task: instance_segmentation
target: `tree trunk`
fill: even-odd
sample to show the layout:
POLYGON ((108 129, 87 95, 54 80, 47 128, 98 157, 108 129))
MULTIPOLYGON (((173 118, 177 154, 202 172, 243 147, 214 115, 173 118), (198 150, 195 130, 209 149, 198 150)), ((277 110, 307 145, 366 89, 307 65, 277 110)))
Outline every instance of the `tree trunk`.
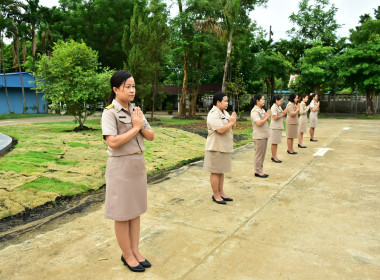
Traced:
POLYGON ((151 121, 153 121, 154 117, 155 102, 156 88, 157 75, 157 71, 155 71, 154 86, 153 85, 152 100, 152 104, 151 117, 151 121))
POLYGON ((189 54, 185 53, 184 58, 184 73, 183 84, 180 102, 180 116, 182 117, 186 117, 186 99, 187 95, 188 79, 188 55, 189 54))
POLYGON ((366 113, 367 116, 370 116, 374 114, 374 107, 373 102, 375 99, 375 95, 376 91, 374 89, 372 90, 367 89, 366 92, 366 104, 367 108, 366 113))
MULTIPOLYGON (((36 45, 36 39, 34 27, 33 26, 32 35, 32 51, 33 69, 33 73, 35 85, 36 87, 36 68, 35 63, 36 45)), ((39 107, 39 102, 37 89, 35 90, 36 94, 36 98, 37 114, 40 114, 39 107)))
POLYGON ((17 61, 19 70, 21 86, 22 92, 23 108, 23 114, 26 114, 26 105, 25 96, 24 85, 22 76, 20 60, 19 59, 19 55, 17 51, 16 49, 16 51, 17 61))
POLYGON ((3 68, 4 81, 4 85, 6 96, 7 102, 9 113, 13 113, 11 111, 9 99, 7 88, 7 85, 5 71, 5 63, 3 53, 3 38, 1 33, 0 37, 1 49, 1 61, 3 68))
POLYGON ((195 118, 197 100, 199 92, 200 82, 201 75, 203 63, 203 45, 200 45, 199 53, 198 58, 198 70, 196 78, 195 84, 193 87, 193 92, 190 106, 189 110, 189 114, 191 118, 195 118))
POLYGON ((222 92, 225 92, 226 88, 227 76, 229 64, 229 62, 232 50, 232 37, 233 33, 232 30, 229 36, 227 48, 226 61, 225 60, 224 72, 222 86, 222 92))
POLYGON ((318 95, 319 95, 320 91, 320 84, 316 84, 315 87, 315 92, 314 93, 318 95))
POLYGON ((266 100, 267 106, 268 109, 270 105, 270 102, 273 98, 274 94, 275 82, 274 76, 271 76, 270 79, 271 88, 270 92, 270 96, 267 97, 267 102, 266 100))

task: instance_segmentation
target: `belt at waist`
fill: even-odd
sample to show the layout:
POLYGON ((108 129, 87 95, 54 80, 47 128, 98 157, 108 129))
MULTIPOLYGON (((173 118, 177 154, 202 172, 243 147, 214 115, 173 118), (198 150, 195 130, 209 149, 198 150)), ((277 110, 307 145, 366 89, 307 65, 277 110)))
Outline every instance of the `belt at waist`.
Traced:
POLYGON ((300 114, 300 116, 307 116, 307 114, 300 114))

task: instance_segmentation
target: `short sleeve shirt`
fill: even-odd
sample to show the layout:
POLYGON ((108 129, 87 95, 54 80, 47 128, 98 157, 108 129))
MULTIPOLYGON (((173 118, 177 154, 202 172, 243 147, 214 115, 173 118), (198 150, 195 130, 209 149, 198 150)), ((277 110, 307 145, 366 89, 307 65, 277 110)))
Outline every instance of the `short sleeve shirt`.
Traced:
POLYGON ((206 142, 206 151, 215 151, 227 153, 233 153, 233 136, 232 127, 225 133, 221 135, 215 131, 223 127, 227 124, 230 117, 229 113, 225 110, 223 112, 218 108, 215 105, 208 114, 207 120, 208 136, 206 142))
POLYGON ((269 138, 269 129, 268 122, 266 121, 260 126, 256 124, 256 122, 264 119, 265 117, 265 110, 261 108, 261 109, 257 106, 256 106, 252 109, 251 114, 251 118, 253 130, 253 139, 264 139, 269 138))
MULTIPOLYGON (((103 112, 101 122, 103 139, 105 136, 112 135, 118 135, 122 134, 126 132, 132 128, 132 116, 134 111, 134 107, 130 103, 127 111, 119 102, 114 99, 111 106, 108 106, 103 112)), ((108 147, 107 153, 111 156, 120 156, 138 153, 145 151, 144 138, 141 132, 139 132, 131 139, 126 143, 119 147, 115 149, 108 147)), ((151 129, 151 128, 144 115, 143 117, 144 125, 145 129, 151 129)))
POLYGON ((282 106, 279 106, 275 103, 274 103, 271 108, 271 119, 270 128, 273 129, 280 129, 282 130, 284 128, 283 123, 283 117, 280 118, 276 120, 272 117, 281 115, 283 111, 281 107, 282 106))
POLYGON ((298 114, 292 117, 291 114, 293 114, 297 109, 297 105, 292 102, 289 102, 286 107, 288 109, 287 113, 287 117, 286 122, 288 124, 298 124, 298 114))
MULTIPOLYGON (((317 101, 316 103, 313 99, 310 104, 310 109, 318 107, 317 106, 317 101)), ((315 111, 315 112, 312 110, 310 110, 310 114, 314 116, 317 116, 318 115, 318 111, 315 111)))
POLYGON ((302 115, 306 115, 308 110, 305 102, 302 101, 300 104, 300 109, 299 114, 302 115))

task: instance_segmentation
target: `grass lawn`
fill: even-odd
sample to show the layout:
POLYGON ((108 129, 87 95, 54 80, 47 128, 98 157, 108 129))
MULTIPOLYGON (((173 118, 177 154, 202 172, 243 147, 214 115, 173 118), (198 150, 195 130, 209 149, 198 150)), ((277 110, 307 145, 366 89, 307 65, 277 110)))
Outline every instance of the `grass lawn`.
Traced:
MULTIPOLYGON (((95 129, 82 132, 72 132, 76 125, 72 122, 60 122, 40 123, 1 127, 1 132, 17 139, 18 143, 13 151, 0 158, 0 219, 22 212, 27 208, 31 209, 54 200, 59 196, 71 196, 91 190, 97 190, 105 184, 104 177, 106 163, 108 156, 106 152, 107 146, 101 135, 100 119, 91 119, 86 122, 86 126, 95 129)), ((155 134, 155 140, 151 142, 145 141, 146 147, 145 156, 148 176, 165 171, 204 157, 205 138, 180 128, 206 131, 206 121, 164 119, 159 123, 152 123, 155 134)), ((252 130, 250 122, 241 122, 233 133, 240 136, 241 141, 235 142, 235 147, 250 142, 252 130)))
POLYGON ((0 114, 0 120, 9 119, 15 119, 26 118, 43 117, 52 117, 56 116, 58 117, 61 115, 51 114, 0 114))

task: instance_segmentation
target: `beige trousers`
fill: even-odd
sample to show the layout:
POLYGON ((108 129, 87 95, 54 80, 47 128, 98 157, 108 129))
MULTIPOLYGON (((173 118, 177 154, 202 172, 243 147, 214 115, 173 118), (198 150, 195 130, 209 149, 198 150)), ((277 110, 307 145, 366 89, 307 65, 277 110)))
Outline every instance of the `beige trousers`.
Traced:
POLYGON ((255 173, 257 173, 259 174, 263 172, 263 164, 265 157, 267 146, 268 139, 266 138, 264 139, 254 139, 255 151, 255 157, 254 161, 255 169, 255 173))

